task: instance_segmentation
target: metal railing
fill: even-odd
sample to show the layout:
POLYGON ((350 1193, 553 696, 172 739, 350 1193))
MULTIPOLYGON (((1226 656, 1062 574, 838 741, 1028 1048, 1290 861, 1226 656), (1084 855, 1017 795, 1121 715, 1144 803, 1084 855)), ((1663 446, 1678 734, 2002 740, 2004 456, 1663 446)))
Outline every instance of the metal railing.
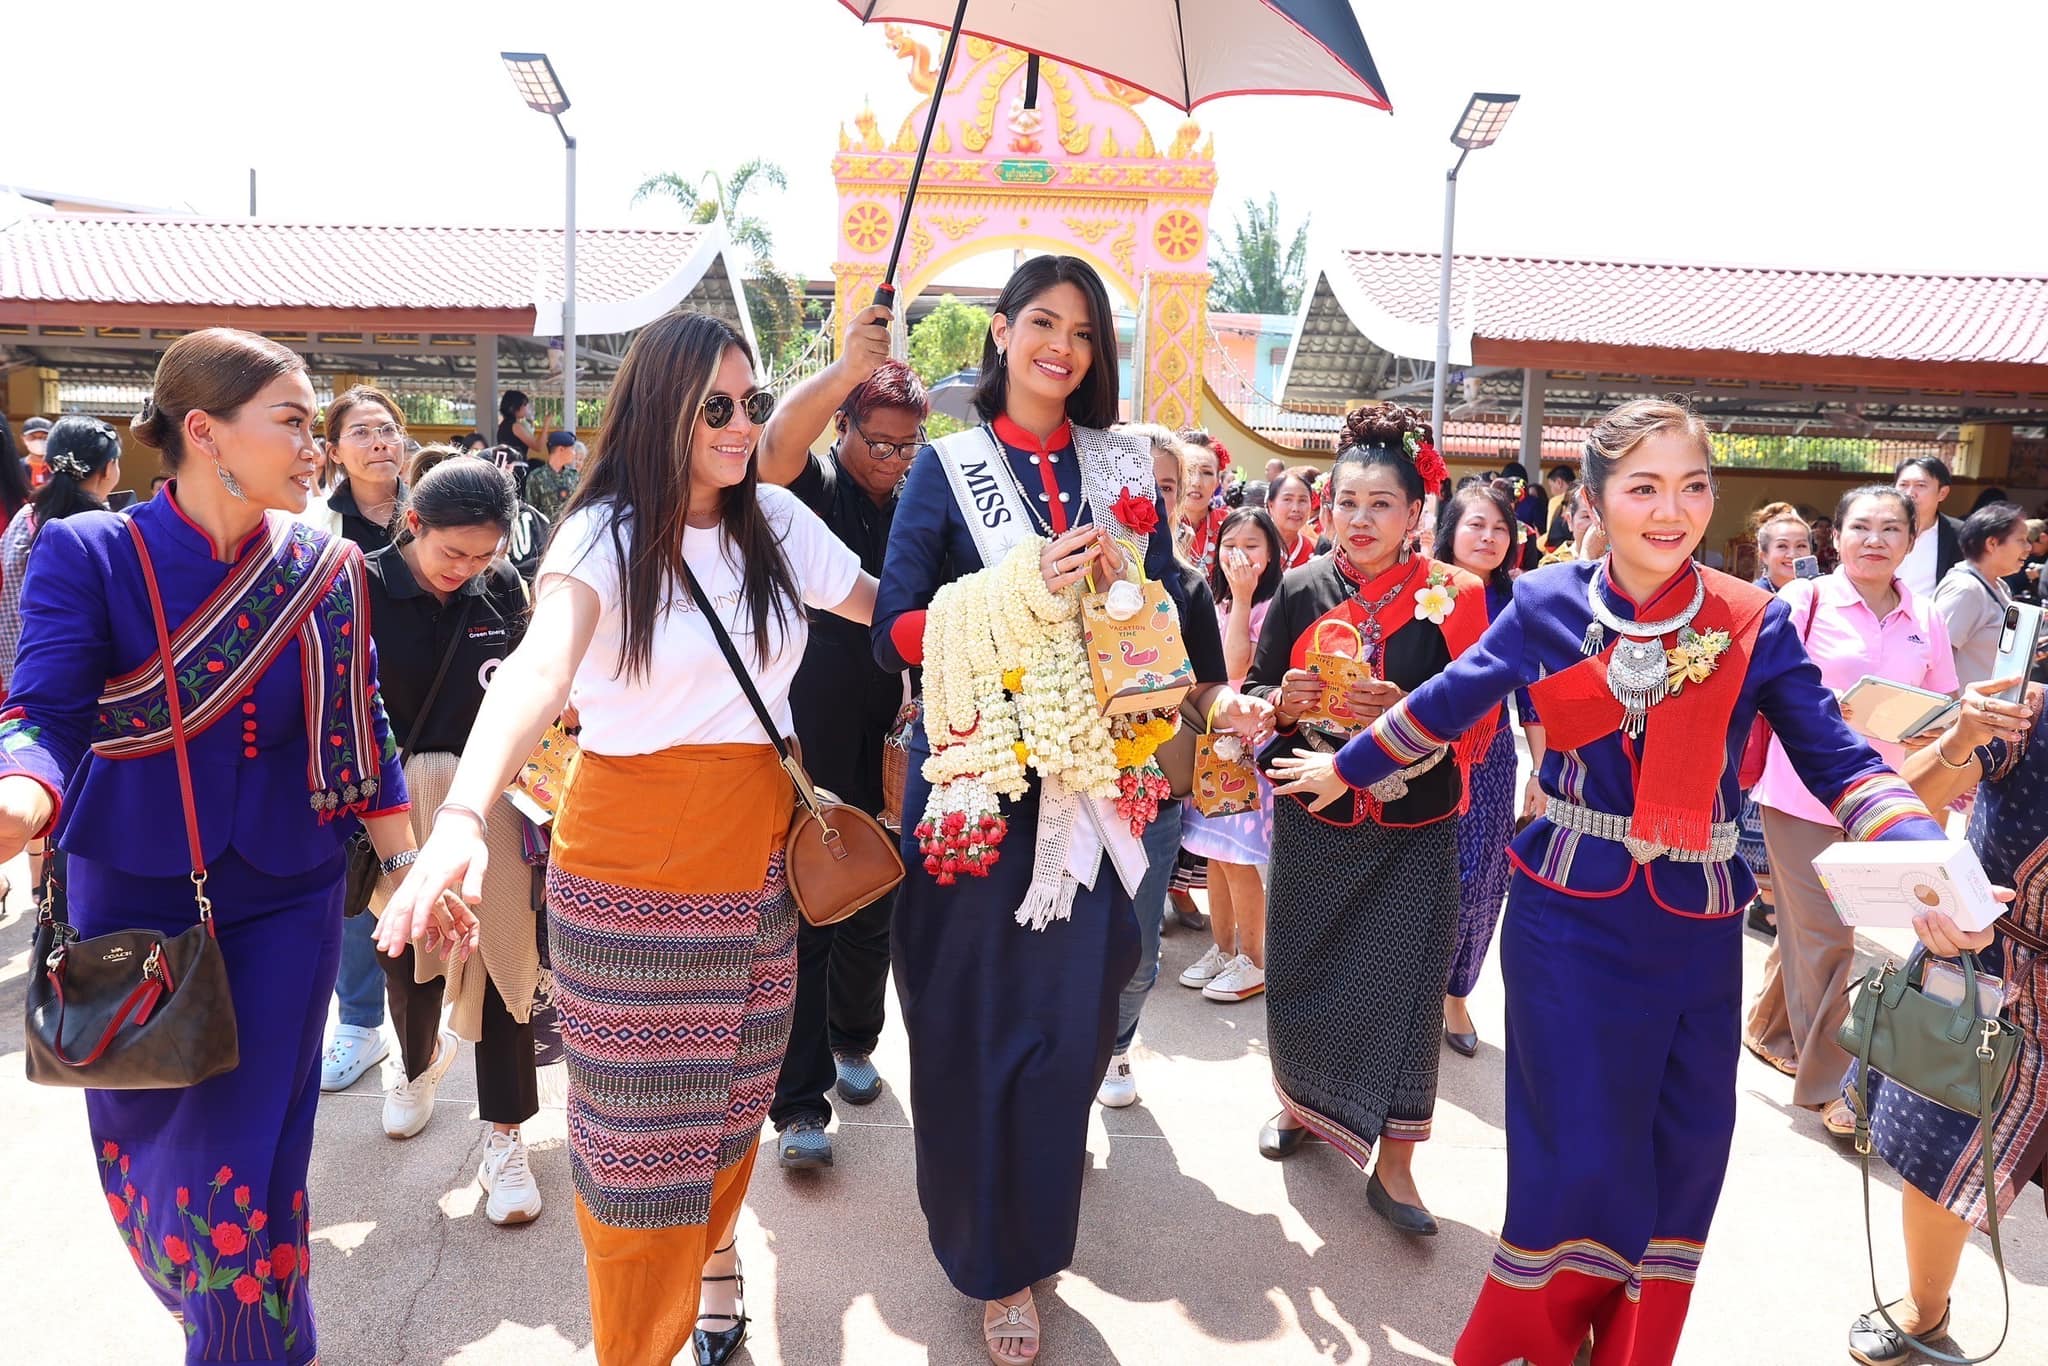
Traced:
POLYGON ((1242 372, 1212 323, 1207 326, 1209 343, 1219 364, 1206 367, 1206 378, 1217 397, 1245 426, 1288 445, 1304 439, 1317 440, 1331 438, 1342 428, 1342 405, 1287 405, 1260 390, 1256 383, 1242 372))
POLYGON ((836 344, 839 328, 836 308, 826 314, 803 352, 792 363, 770 374, 769 387, 778 394, 786 393, 789 388, 820 373, 836 359, 836 344))

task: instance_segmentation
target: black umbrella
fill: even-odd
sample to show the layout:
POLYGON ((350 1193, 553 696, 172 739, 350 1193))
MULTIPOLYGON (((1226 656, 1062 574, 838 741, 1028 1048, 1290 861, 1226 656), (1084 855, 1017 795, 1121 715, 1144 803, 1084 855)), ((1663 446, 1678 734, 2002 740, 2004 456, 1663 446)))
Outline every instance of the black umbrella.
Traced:
POLYGON ((969 0, 839 0, 863 22, 900 22, 945 28, 948 35, 877 302, 893 306, 895 270, 959 38, 963 32, 1028 53, 1025 106, 1034 107, 1040 54, 1142 90, 1185 112, 1213 98, 1239 94, 1329 95, 1392 110, 1348 0, 993 0, 976 0, 971 24, 969 0))

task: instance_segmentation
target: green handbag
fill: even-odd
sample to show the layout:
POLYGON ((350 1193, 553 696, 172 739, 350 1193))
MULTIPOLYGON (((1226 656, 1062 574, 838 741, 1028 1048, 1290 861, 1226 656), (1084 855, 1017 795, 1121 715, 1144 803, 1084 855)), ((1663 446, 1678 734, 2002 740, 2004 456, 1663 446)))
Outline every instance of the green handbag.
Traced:
POLYGON ((1920 954, 1906 972, 1892 959, 1864 978, 1848 1016, 1837 1035, 1837 1043, 1857 1059, 1855 1146, 1861 1163, 1867 1250, 1876 1312, 1915 1349, 1936 1361, 1966 1366, 1989 1360, 2003 1346, 2010 1322, 2010 1304, 1998 1227, 1994 1117, 2000 1094, 2018 1056, 2019 1030, 2006 1020, 1981 1015, 1975 954, 1962 954, 1963 1000, 1953 1007, 1931 999, 1922 990, 1929 954, 1920 954), (1946 1355, 1897 1328, 1877 1287, 1870 1225, 1871 1071, 1943 1106, 1978 1118, 1990 1239, 2006 1299, 2005 1322, 1998 1345, 1981 1357, 1946 1355))

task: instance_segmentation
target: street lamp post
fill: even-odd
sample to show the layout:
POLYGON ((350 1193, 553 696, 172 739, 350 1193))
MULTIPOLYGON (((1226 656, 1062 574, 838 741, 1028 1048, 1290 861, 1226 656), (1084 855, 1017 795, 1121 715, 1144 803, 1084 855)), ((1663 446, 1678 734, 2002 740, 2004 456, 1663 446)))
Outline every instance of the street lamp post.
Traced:
POLYGON ((1515 94, 1474 93, 1450 139, 1462 151, 1446 175, 1443 241, 1440 263, 1439 299, 1432 404, 1432 431, 1438 446, 1448 448, 1444 427, 1450 344, 1450 302, 1453 254, 1453 233, 1458 173, 1470 151, 1493 145, 1521 98, 1515 94))
POLYGON ((563 384, 563 428, 573 433, 577 427, 576 370, 577 364, 575 317, 576 139, 564 128, 560 117, 571 105, 546 53, 500 53, 517 91, 529 108, 552 117, 565 146, 566 189, 565 193, 564 276, 561 324, 563 384))

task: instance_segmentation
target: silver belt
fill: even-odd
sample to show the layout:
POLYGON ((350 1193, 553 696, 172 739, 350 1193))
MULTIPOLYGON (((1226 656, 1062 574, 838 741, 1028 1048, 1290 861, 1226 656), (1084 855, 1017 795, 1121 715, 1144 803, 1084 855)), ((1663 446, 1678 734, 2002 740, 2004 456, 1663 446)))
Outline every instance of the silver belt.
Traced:
POLYGON ((1734 856, 1739 836, 1736 822, 1721 822, 1712 824, 1708 848, 1703 851, 1680 849, 1635 838, 1632 833, 1633 818, 1597 810, 1552 796, 1545 807, 1545 815, 1552 824, 1562 829, 1623 845, 1638 864, 1646 864, 1661 857, 1673 862, 1703 864, 1724 862, 1734 856))

